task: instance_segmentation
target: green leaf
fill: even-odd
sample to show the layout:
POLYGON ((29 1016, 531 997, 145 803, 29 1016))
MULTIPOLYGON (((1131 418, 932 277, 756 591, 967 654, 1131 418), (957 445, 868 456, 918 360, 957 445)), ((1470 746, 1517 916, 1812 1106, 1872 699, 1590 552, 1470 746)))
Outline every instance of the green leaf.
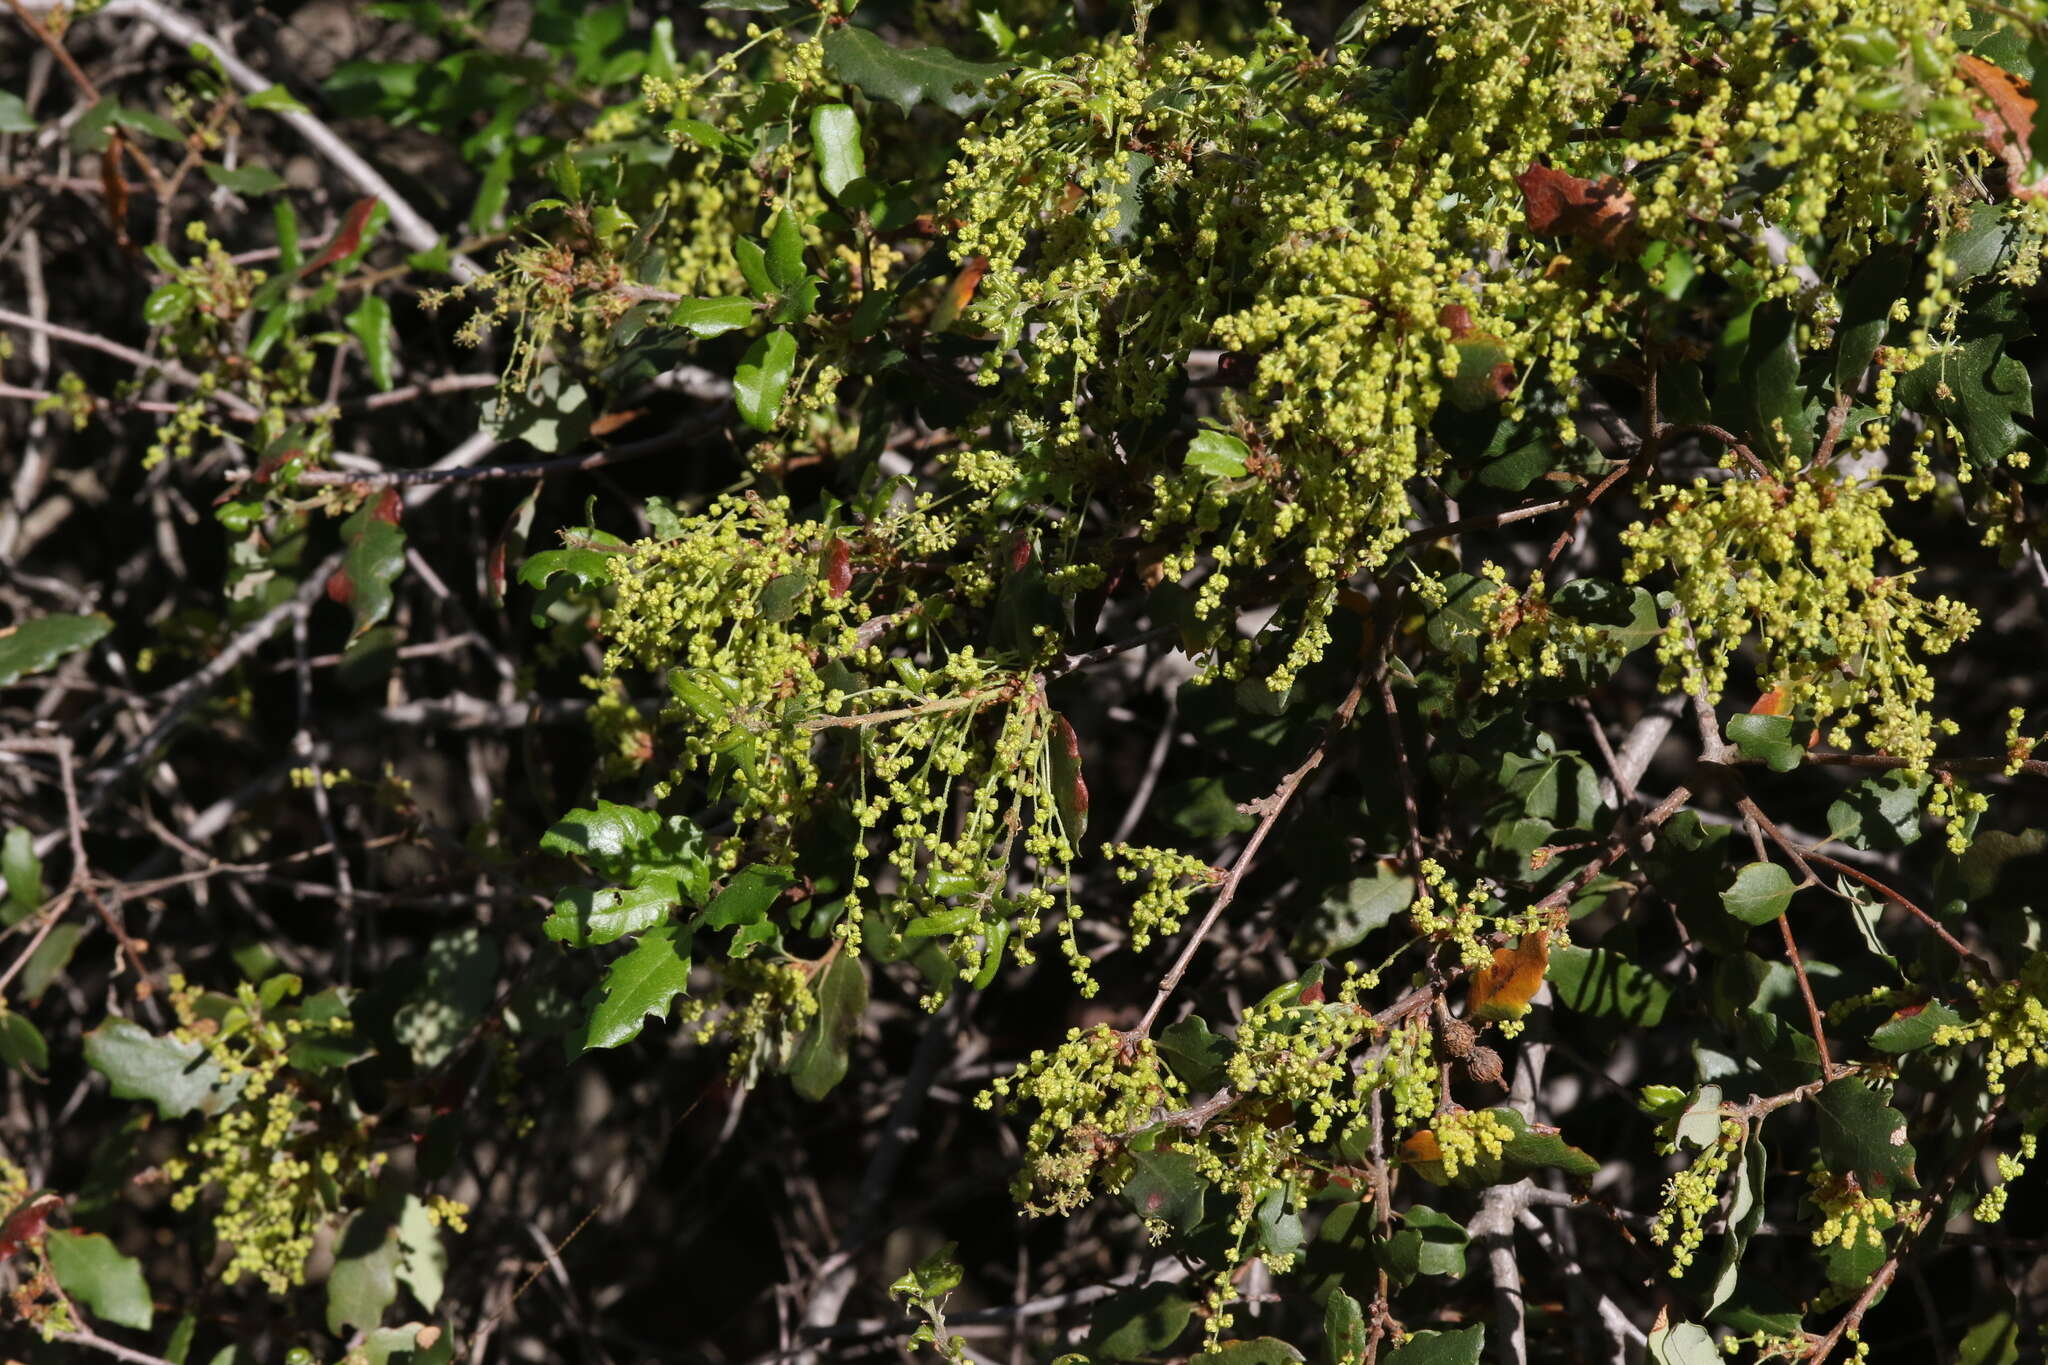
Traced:
POLYGON ((1689 1322, 1683 1322, 1650 1332, 1647 1349, 1647 1365, 1720 1365, 1722 1357, 1711 1336, 1703 1326, 1689 1322))
POLYGON ((595 809, 573 809, 540 837, 541 850, 588 860, 604 869, 618 869, 617 875, 623 875, 627 860, 652 839, 661 826, 661 817, 653 812, 600 799, 595 809))
POLYGON ((400 1260, 396 1274, 422 1306, 432 1313, 440 1300, 445 1284, 447 1257, 439 1229, 426 1206, 415 1195, 407 1194, 398 1225, 400 1260))
POLYGON ((359 637, 388 615, 393 604, 392 584, 405 566, 405 538, 399 523, 402 502, 396 489, 388 487, 371 495, 342 525, 343 562, 330 585, 329 594, 349 606, 355 622, 350 638, 359 637))
POLYGON ((756 340, 738 366, 734 379, 735 398, 742 417, 757 430, 765 432, 773 430, 794 366, 797 350, 795 339, 787 330, 777 329, 756 340))
POLYGON ((1230 1041, 1215 1034, 1200 1016, 1191 1014, 1161 1032, 1156 1044, 1157 1050, 1172 1072, 1192 1090, 1199 1092, 1213 1092, 1225 1085, 1227 1060, 1234 1049, 1230 1041))
POLYGON ((1341 1288, 1332 1290, 1325 1304, 1324 1328, 1330 1365, 1340 1365, 1362 1358, 1367 1338, 1367 1328, 1362 1311, 1356 1300, 1341 1288))
POLYGON ((835 954, 812 985, 819 1007, 797 1045, 790 1067, 791 1082, 799 1095, 812 1101, 820 1100, 838 1084, 847 1071, 849 1047, 868 1005, 868 983, 860 960, 843 952, 835 954))
POLYGON ((1469 1236, 1460 1221, 1419 1203, 1402 1214, 1403 1227, 1387 1238, 1381 1253, 1387 1269, 1404 1285, 1423 1275, 1458 1278, 1465 1274, 1466 1252, 1469 1236))
POLYGON ((281 113, 292 112, 304 113, 309 112, 305 106, 293 96, 285 86, 277 84, 245 96, 245 103, 252 109, 281 113))
POLYGON ((190 312, 193 296, 190 287, 180 282, 172 282, 156 287, 145 299, 142 310, 144 320, 152 326, 165 326, 175 323, 190 312))
POLYGON ((1879 1050, 1892 1053, 1904 1053, 1928 1046, 1939 1029, 1961 1024, 1961 1016, 1943 1002, 1932 1001, 1923 1005, 1909 1006, 1897 1011, 1870 1033, 1870 1044, 1879 1050))
POLYGON ((844 104, 827 104, 816 107, 811 113, 810 128, 814 155, 818 161, 820 182, 828 193, 836 199, 847 184, 865 175, 865 162, 858 119, 853 108, 844 104))
POLYGON ((1127 1361, 1164 1353, 1183 1333, 1193 1312, 1193 1303, 1179 1286, 1155 1283, 1109 1296, 1098 1303, 1091 1312, 1087 1349, 1091 1358, 1112 1361, 1127 1361))
POLYGON ((786 207, 778 213, 771 224, 766 243, 765 261, 770 281, 779 290, 788 291, 807 275, 803 260, 804 246, 799 224, 793 212, 786 207))
POLYGON ((1744 757, 1763 762, 1774 772, 1788 772, 1797 767, 1804 757, 1804 745, 1792 738, 1796 723, 1793 717, 1743 713, 1730 718, 1726 727, 1728 737, 1744 757))
POLYGON ((426 946, 421 979, 394 1014, 391 1030, 421 1068, 436 1067, 449 1058, 484 1016, 497 992, 501 953, 496 939, 473 925, 437 934, 426 946))
POLYGON ((6 902, 0 909, 0 924, 13 925, 32 913, 46 900, 42 865, 34 850, 34 838, 25 826, 13 826, 0 841, 0 879, 6 885, 6 902))
POLYGON ((786 866, 754 864, 737 873, 711 902, 700 919, 704 928, 721 929, 761 920, 786 888, 795 882, 795 870, 786 866))
POLYGON ((35 1025, 24 1016, 0 1007, 0 1061, 28 1075, 37 1076, 48 1068, 48 1049, 46 1041, 35 1025))
POLYGON ((1584 1013, 1615 1016, 1637 1027, 1653 1027, 1661 1021, 1672 994, 1671 987, 1654 975, 1634 965, 1624 953, 1571 946, 1551 948, 1546 972, 1559 1003, 1584 1013))
POLYGON ((366 1331, 379 1327, 384 1312, 396 1299, 402 1254, 399 1229, 387 1215, 367 1208, 352 1215, 337 1238, 336 1259, 328 1277, 326 1320, 329 1331, 341 1336, 349 1326, 366 1331))
POLYGON ((1131 1152, 1132 1173, 1119 1192, 1121 1199, 1143 1219, 1161 1221, 1183 1232, 1190 1230, 1201 1220, 1208 1182, 1199 1174, 1193 1157, 1177 1149, 1131 1152))
POLYGON ((701 338, 710 338, 750 325, 755 315, 755 305, 750 299, 742 297, 684 299, 678 303, 667 317, 670 325, 682 328, 701 338))
POLYGON ((59 613, 35 618, 0 629, 0 686, 6 686, 25 676, 46 670, 70 654, 90 647, 104 637, 113 627, 109 617, 97 613, 85 615, 59 613))
POLYGON ((1216 478, 1239 478, 1245 476, 1250 450, 1244 441, 1226 432, 1206 429, 1198 433, 1189 446, 1186 458, 1186 467, 1216 478))
POLYGON ((1447 1183, 1460 1188, 1480 1188, 1514 1181, 1542 1169, 1557 1169, 1576 1179, 1588 1179, 1599 1170, 1599 1163, 1583 1151, 1565 1142, 1557 1129, 1531 1123, 1511 1108, 1497 1107, 1488 1111, 1514 1134, 1497 1157, 1482 1150, 1473 1161, 1460 1167, 1457 1177, 1446 1179, 1442 1165, 1432 1162, 1415 1164, 1416 1172, 1437 1185, 1447 1183))
POLYGON ((36 1004, 46 991, 64 972, 85 932, 83 925, 67 920, 54 926, 28 960, 20 975, 21 995, 30 1004, 36 1004))
POLYGON ((211 1115, 233 1104, 243 1085, 240 1077, 223 1082, 219 1065, 207 1056, 199 1042, 180 1042, 169 1036, 156 1036, 132 1020, 111 1016, 85 1036, 84 1051, 87 1063, 107 1078, 114 1097, 152 1101, 162 1119, 177 1119, 195 1111, 211 1115))
POLYGON ((1920 808, 1926 785, 1925 779, 1915 779, 1899 771, 1864 780, 1830 805, 1828 817, 1830 836, 1860 849, 1889 852, 1897 851, 1920 839, 1920 808))
POLYGON ((582 442, 588 435, 595 412, 586 387, 567 378, 559 367, 542 370, 530 391, 499 390, 481 405, 480 421, 485 430, 502 442, 523 441, 542 454, 556 454, 582 442))
POLYGON ((543 927, 544 936, 574 948, 601 946, 666 922, 672 909, 681 903, 681 894, 674 877, 643 869, 644 881, 632 887, 602 889, 572 888, 559 897, 543 927))
POLYGON ((538 589, 545 588, 554 574, 563 573, 576 579, 578 588, 588 589, 610 583, 612 579, 611 556, 597 550, 578 548, 538 552, 522 563, 519 582, 538 589))
POLYGON ((1886 1197, 1916 1187, 1915 1148, 1906 1140, 1907 1120, 1858 1076, 1830 1082, 1815 1098, 1820 1159, 1828 1170, 1837 1175, 1854 1175, 1865 1189, 1886 1197))
POLYGON ((1299 1197, 1290 1186, 1283 1184, 1272 1187, 1256 1208, 1259 1247, 1264 1254, 1278 1257, 1290 1257, 1298 1252, 1307 1239, 1299 1197))
POLYGON ((1897 394, 1906 407, 1950 421, 1962 432, 1968 457, 1978 469, 1995 469, 2026 435, 2014 418, 2032 415, 2031 378, 2024 362, 2008 352, 2011 345, 2031 335, 2032 328, 2016 293, 2006 289, 1981 300, 1964 315, 1954 343, 1938 349, 1913 370, 1900 377, 1897 394))
POLYGON ((1749 1135, 1739 1161, 1735 1163, 1735 1177, 1727 1215, 1727 1233, 1723 1240, 1721 1259, 1705 1310, 1710 1313, 1728 1301, 1736 1289, 1740 1263, 1749 1243, 1761 1225, 1766 1205, 1765 1182, 1767 1174, 1767 1155, 1760 1141, 1760 1126, 1749 1135))
POLYGON ((22 98, 10 92, 0 90, 0 134, 34 132, 38 125, 22 98))
POLYGON ((688 988, 690 936, 675 925, 657 927, 642 934, 631 951, 612 964, 600 989, 601 997, 580 1032, 572 1036, 572 1051, 619 1047, 637 1038, 648 1015, 666 1019, 672 1000, 688 988))
POLYGON ((1189 1365, 1291 1365, 1306 1358, 1291 1344, 1269 1337, 1249 1340, 1235 1340, 1219 1342, 1215 1349, 1194 1356, 1189 1365))
POLYGON ((2010 1309, 2001 1309, 1969 1329, 1958 1344, 1956 1352, 1957 1365, 2016 1365, 2020 1358, 2019 1324, 2010 1309))
POLYGON ((1051 771, 1051 784, 1062 831, 1071 847, 1079 849, 1086 830, 1090 805, 1089 790, 1084 778, 1078 736, 1065 716, 1055 715, 1052 733, 1047 744, 1051 771))
POLYGON ((202 170, 213 182, 238 194, 255 195, 272 193, 285 188, 286 182, 275 172, 265 166, 253 164, 230 169, 210 163, 203 163, 202 170))
MULTIPOLYGON (((1902 295, 1910 277, 1902 253, 1895 249, 1880 249, 1860 267, 1841 293, 1841 318, 1836 329, 1836 363, 1833 376, 1836 389, 1845 392, 1852 391, 1861 380, 1888 330, 1891 307, 1902 295)), ((1981 205, 1974 212, 1984 212, 1981 205)))
POLYGON ((1752 315, 1747 346, 1742 355, 1738 385, 1744 422, 1763 453, 1804 459, 1813 447, 1813 429, 1805 413, 1805 393, 1799 379, 1799 354, 1796 336, 1797 320, 1792 310, 1780 301, 1759 306, 1752 315))
POLYGON ((1747 924, 1760 925, 1776 919, 1785 912, 1795 889, 1790 875, 1779 864, 1753 861, 1740 869, 1732 886, 1721 894, 1722 905, 1731 915, 1747 924))
POLYGON ((392 356, 395 343, 395 332, 390 306, 381 296, 370 294, 345 318, 345 324, 363 348, 366 363, 373 382, 380 391, 389 391, 393 386, 392 356))
POLYGON ((1484 1327, 1476 1325, 1462 1330, 1444 1332, 1424 1331, 1415 1333, 1406 1344, 1380 1358, 1384 1365, 1479 1365, 1484 1342, 1484 1327))
POLYGON ((735 258, 750 292, 757 298, 766 296, 775 292, 775 285, 769 274, 765 249, 753 239, 742 237, 735 240, 733 249, 735 258))
POLYGON ((149 1330, 155 1312, 138 1260, 121 1254, 107 1237, 65 1229, 48 1231, 43 1248, 53 1275, 66 1294, 103 1320, 139 1330, 149 1330))
POLYGON ((845 25, 828 30, 822 42, 827 68, 834 77, 856 87, 869 96, 894 103, 906 113, 919 101, 929 101, 959 116, 969 113, 989 102, 982 88, 986 81, 1008 69, 1006 65, 967 62, 940 48, 896 49, 866 30, 845 25))
POLYGON ((1306 917, 1296 931, 1291 950, 1299 957, 1330 958, 1352 947, 1408 909, 1415 899, 1415 879, 1400 874, 1391 864, 1381 864, 1370 877, 1356 878, 1324 895, 1318 907, 1306 917))

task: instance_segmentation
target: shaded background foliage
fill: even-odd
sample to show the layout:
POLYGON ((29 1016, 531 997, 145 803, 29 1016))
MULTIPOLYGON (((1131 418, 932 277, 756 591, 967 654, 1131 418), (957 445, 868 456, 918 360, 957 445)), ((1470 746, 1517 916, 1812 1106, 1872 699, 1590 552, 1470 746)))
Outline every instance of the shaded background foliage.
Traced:
MULTIPOLYGON (((106 1334, 156 1355, 271 1359, 298 1345, 330 1360, 368 1324, 329 1333, 323 1273, 347 1242, 323 1232, 309 1287, 275 1297, 221 1282, 222 1252, 145 1172, 179 1155, 180 1133, 89 1070, 82 1040, 114 1011, 162 1029, 168 972, 218 991, 279 968, 360 994, 351 1011, 370 1056, 345 1072, 390 1170, 470 1204, 466 1232, 443 1231, 446 1287, 428 1304, 411 1284, 385 1322, 434 1322, 468 1359, 689 1360, 895 1356, 911 1323, 884 1287, 948 1242, 967 1272, 947 1316, 981 1357, 1040 1360, 1084 1339, 1100 1289, 1172 1267, 1112 1199, 1063 1220, 1021 1220, 1006 1189, 1019 1153, 1013 1126, 966 1103, 992 1077, 1074 1025, 1135 1023, 1159 966, 1095 939, 1101 994, 1084 1002, 1052 959, 926 1016, 910 966, 875 967, 844 1083, 812 1102, 778 1078, 740 1089, 719 1052, 653 1023, 634 1046, 565 1061, 559 1031, 600 970, 539 933, 566 869, 538 848, 563 811, 638 789, 612 781, 587 721, 585 606, 511 582, 522 554, 573 525, 644 535, 648 499, 699 499, 744 477, 746 436, 725 405, 744 338, 723 338, 660 378, 601 395, 587 440, 479 423, 479 400, 509 358, 504 336, 462 345, 459 312, 422 308, 419 290, 441 281, 383 226, 356 260, 346 240, 361 187, 272 118, 236 111, 230 136, 161 198, 119 151, 113 190, 90 99, 16 11, 1 58, 0 214, 0 305, 14 315, 0 396, 0 604, 18 624, 54 613, 103 614, 106 639, 0 692, 0 735, 37 741, 0 765, 0 824, 29 830, 50 896, 94 878, 8 989, 48 1052, 12 1033, 4 1148, 34 1187, 66 1195, 65 1225, 104 1234, 139 1264, 157 1311, 151 1331, 106 1334), (346 473, 656 447, 644 457, 529 477, 402 485, 362 523, 319 517, 250 565, 214 507, 267 452, 201 439, 190 458, 143 462, 182 386, 53 327, 153 352, 161 276, 142 251, 202 222, 227 251, 260 262, 279 247, 271 203, 294 206, 307 256, 341 238, 330 321, 385 300, 313 368, 304 405, 339 401, 333 466, 346 473), (381 506, 403 526, 402 572, 345 559, 331 589, 329 557, 376 536, 381 506), (64 767, 74 774, 85 868, 71 858, 64 767), (390 613, 364 630, 354 606, 389 585, 390 613), (155 988, 145 992, 110 927, 118 921, 155 988)), ((188 16, 292 92, 466 252, 488 259, 562 147, 636 86, 657 18, 685 55, 710 44, 701 10, 547 3, 457 17, 437 5, 193 7, 188 16)), ((1684 1073, 1717 1000, 1672 918, 1606 905, 1574 931, 1597 948, 1567 1010, 1539 1000, 1525 1035, 1555 1049, 1540 1109, 1601 1165, 1592 1211, 1545 1207, 1521 1247, 1534 1359, 1608 1359, 1573 1281, 1594 1281, 1638 1323, 1688 1315, 1641 1236, 1663 1179, 1634 1087, 1684 1073)), ((1328 779, 1283 828, 1290 853, 1256 865, 1188 990, 1208 1018, 1227 1020, 1390 911, 1380 860, 1408 842, 1392 735, 1432 774, 1498 769, 1514 746, 1415 712, 1353 728, 1332 748, 1328 779)), ((1133 837, 1225 847, 1323 729, 1348 668, 1311 675, 1314 706, 1253 721, 1173 653, 1152 648, 1052 683, 1050 698, 1082 737, 1098 822, 1140 805, 1133 837)), ((1880 1359, 1922 1361, 1974 1329, 1968 1361, 2038 1358, 2044 1206, 2038 1174, 2015 1189, 2003 1233, 1955 1237, 1875 1309, 1866 1330, 1880 1359)), ((1985 623, 1943 676, 1964 752, 1995 753, 2011 706, 2038 714, 2044 569, 2032 548, 2008 572, 1989 568, 1978 529, 1938 499, 1895 519, 1921 547, 1926 588, 1974 605, 1985 623)), ((1422 782, 1421 828, 1507 873, 1530 851, 1501 830, 1534 818, 1540 838, 1591 821, 1603 774, 1595 743, 1661 728, 1656 670, 1640 652, 1580 704, 1516 698, 1537 727, 1581 747, 1509 795, 1422 782)), ((63 35, 84 76, 134 116, 106 121, 167 173, 187 150, 152 127, 176 87, 207 92, 204 64, 119 3, 63 35)), ((1894 848, 1843 800, 1859 773, 1747 777, 1784 828, 1871 845, 1838 853, 1914 887, 1940 886, 1938 838, 1894 848)), ((1495 1297, 1473 1250, 1439 1250, 1403 1310, 1409 1327, 1487 1320, 1495 1297)), ((944 38, 980 58, 972 16, 947 5, 862 8, 894 40, 944 38)), ((1781 1195, 1743 1268, 1764 1283, 1812 1253, 1781 1195)), ((1240 1282, 1252 1327, 1303 1341, 1312 1330, 1255 1269, 1240 1282)), ((1702 873, 1669 849, 1633 874, 1645 905, 1697 896, 1702 873)), ((1152 31, 1242 33, 1255 6, 1161 6, 1152 31)), ((1848 914, 1801 923, 1807 956, 1823 963, 1861 951, 1848 914)), ((1645 791, 1665 792, 1693 768, 1683 731, 1636 768, 1645 791)), ((2045 823, 2037 781, 2003 793, 1993 819, 2013 832, 2045 823)), ((1589 519, 1567 563, 1614 562, 1620 516, 1589 519)), ((1528 566, 1541 548, 1504 530, 1470 536, 1463 552, 1528 566)), ((10 963, 37 924, 13 857, 10 963)), ((2024 860, 2001 890, 2013 915, 2036 915, 2024 860)), ((1293 18, 1320 42, 1344 19, 1331 7, 1302 7, 1293 18)), ((1480 481, 1462 498, 1468 515, 1518 500, 1480 481)), ((829 484, 823 471, 781 470, 799 501, 829 484)), ((14 1322, 13 1354, 63 1358, 14 1322)), ((1633 385, 1597 378, 1611 403, 1636 417, 1633 385)), ((1082 28, 1114 32, 1127 16, 1082 9, 1082 28)), ((1311 1276, 1345 1269, 1326 1245, 1307 1253, 1311 1276)), ((1613 454, 1613 432, 1589 419, 1588 440, 1613 454)), ((1442 1195, 1462 1229, 1475 1201, 1442 1195)), ((2038 375, 2038 340, 2013 350, 2038 375)))

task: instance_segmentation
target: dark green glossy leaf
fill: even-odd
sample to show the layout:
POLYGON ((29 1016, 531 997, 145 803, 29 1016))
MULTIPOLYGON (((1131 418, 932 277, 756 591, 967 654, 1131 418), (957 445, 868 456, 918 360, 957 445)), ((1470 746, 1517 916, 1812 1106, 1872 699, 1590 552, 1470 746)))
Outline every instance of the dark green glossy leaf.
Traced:
POLYGON ((600 997, 582 1028, 571 1035, 572 1052, 619 1047, 638 1037, 649 1014, 665 1020, 674 997, 688 990, 690 936, 671 924, 648 930, 640 936, 632 950, 612 964, 599 990, 600 997))
POLYGON ((1109 1296, 1098 1303, 1091 1312, 1088 1352, 1096 1360, 1123 1361, 1162 1354, 1183 1334, 1195 1307, 1180 1286, 1156 1283, 1109 1296))
POLYGON ((1118 1193, 1124 1202, 1142 1218, 1161 1221, 1185 1233, 1201 1221, 1207 1182, 1199 1173, 1191 1156, 1173 1149, 1131 1153, 1132 1173, 1118 1193))
POLYGON ((1474 1326, 1454 1331, 1417 1331, 1403 1346, 1379 1357, 1384 1365, 1479 1365, 1484 1342, 1484 1327, 1474 1326))
POLYGON ((1614 1016, 1638 1027, 1653 1027, 1661 1021, 1672 994, 1671 987, 1652 974, 1634 965, 1623 953, 1567 946, 1551 948, 1546 972, 1559 1003, 1583 1013, 1614 1016))
POLYGON ((845 25, 828 30, 822 42, 828 70, 838 79, 856 87, 869 96, 894 103, 906 112, 921 101, 928 101, 956 114, 967 114, 988 102, 982 87, 988 79, 1008 69, 1004 65, 967 62, 939 47, 896 49, 866 30, 845 25))
POLYGON ((405 537, 399 523, 402 502, 395 488, 386 488, 371 495, 342 525, 343 562, 329 586, 329 595, 349 606, 355 623, 350 636, 359 637, 389 614, 393 602, 392 585, 405 566, 405 537))
POLYGON ((1805 746, 1795 739, 1796 723, 1793 717, 1743 713, 1730 718, 1726 727, 1728 738, 1744 757, 1763 762, 1774 772, 1788 772, 1797 767, 1804 758, 1805 746))
POLYGON ((741 361, 734 378, 735 399, 742 417, 757 430, 767 432, 773 429, 794 368, 797 350, 795 339, 787 330, 777 329, 756 340, 741 361))
POLYGON ((86 615, 58 613, 21 621, 0 630, 0 686, 12 684, 22 677, 46 670, 70 654, 90 647, 104 637, 113 627, 110 618, 97 613, 86 615))
POLYGON ((751 300, 743 297, 685 299, 675 305, 667 318, 670 325, 680 327, 699 337, 708 338, 748 326, 755 316, 755 305, 751 300))
POLYGON ((709 904, 701 919, 704 928, 721 929, 761 920, 769 909, 795 879, 794 869, 785 866, 756 864, 738 872, 709 904))
POLYGON ((370 294, 346 317, 346 326, 363 347, 365 361, 374 384, 383 392, 393 387, 393 353, 396 337, 391 310, 388 303, 378 295, 370 294))
POLYGON ((1325 894, 1317 908, 1306 917, 1295 933, 1292 950, 1300 957, 1330 958, 1351 948, 1407 910, 1415 898, 1415 879, 1400 874, 1391 864, 1382 864, 1368 877, 1356 878, 1325 894))
POLYGON ((1226 1039, 1214 1034, 1200 1016, 1191 1014, 1161 1032, 1156 1044, 1157 1050, 1172 1072, 1192 1090, 1198 1092, 1214 1092, 1224 1085, 1226 1077, 1225 1067, 1234 1046, 1226 1039))
POLYGON ((1914 1169, 1916 1151, 1907 1138, 1907 1120, 1859 1076, 1830 1082, 1815 1098, 1820 1159, 1827 1170, 1838 1175, 1854 1175, 1866 1190, 1888 1197, 1914 1188, 1918 1184, 1914 1169))
POLYGON ((836 103, 820 105, 813 109, 810 120, 813 153, 818 163, 820 183, 831 197, 838 198, 846 185, 865 175, 865 161, 858 118, 851 106, 836 103))
POLYGON ((813 1101, 820 1100, 842 1080, 847 1070, 849 1047, 868 1005, 868 982, 860 960, 841 951, 822 968, 812 986, 819 1007, 799 1041, 790 1068, 791 1081, 798 1094, 813 1101))

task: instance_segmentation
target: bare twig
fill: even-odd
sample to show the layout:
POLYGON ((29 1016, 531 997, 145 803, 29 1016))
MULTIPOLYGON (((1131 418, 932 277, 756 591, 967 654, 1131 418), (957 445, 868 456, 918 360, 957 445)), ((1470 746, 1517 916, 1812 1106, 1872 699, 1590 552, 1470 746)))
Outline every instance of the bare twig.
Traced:
MULTIPOLYGON (((278 116, 295 129, 325 159, 331 163, 364 194, 384 202, 395 234, 413 251, 429 251, 441 244, 441 234, 375 169, 343 139, 311 113, 303 108, 278 110, 278 116)), ((247 93, 255 93, 279 84, 245 65, 221 38, 211 33, 194 20, 158 0, 112 0, 98 14, 109 17, 134 17, 184 47, 199 45, 212 54, 233 83, 247 93)), ((451 257, 451 272, 464 282, 478 278, 485 272, 465 256, 451 257)))
POLYGON ((1154 998, 1137 1025, 1126 1035, 1134 1039, 1148 1036, 1161 1009, 1178 985, 1198 949, 1235 896, 1257 854, 1304 780, 1323 762, 1333 741, 1351 720, 1375 669, 1362 670, 1315 747, 1300 765, 1284 777, 1271 794, 1246 806, 1247 812, 1258 814, 1261 820, 1232 865, 1214 901, 1161 981, 1154 998))

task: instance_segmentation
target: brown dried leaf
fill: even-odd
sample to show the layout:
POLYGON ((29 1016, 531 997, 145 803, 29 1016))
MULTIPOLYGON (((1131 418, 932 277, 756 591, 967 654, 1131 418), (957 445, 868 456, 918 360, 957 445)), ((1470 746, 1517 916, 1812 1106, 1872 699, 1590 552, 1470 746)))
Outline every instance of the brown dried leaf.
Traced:
POLYGON ((1594 182, 1532 162, 1516 179, 1524 195, 1527 229, 1533 233, 1571 236, 1611 251, 1621 247, 1634 226, 1636 210, 1632 193, 1611 176, 1594 182))

